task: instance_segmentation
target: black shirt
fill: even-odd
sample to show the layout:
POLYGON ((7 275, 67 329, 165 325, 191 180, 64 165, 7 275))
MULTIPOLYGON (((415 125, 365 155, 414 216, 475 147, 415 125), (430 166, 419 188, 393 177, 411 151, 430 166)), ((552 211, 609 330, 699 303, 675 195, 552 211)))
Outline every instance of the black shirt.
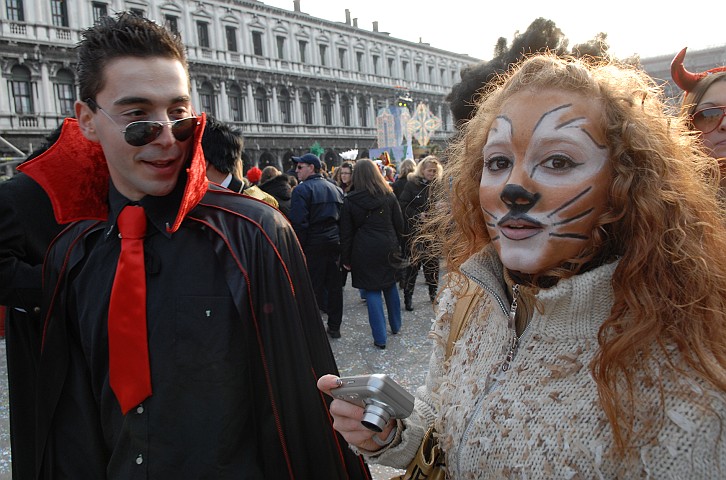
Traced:
POLYGON ((203 229, 196 225, 183 224, 177 232, 170 234, 165 227, 173 223, 185 183, 180 181, 177 190, 165 197, 146 197, 140 201, 147 214, 147 233, 144 243, 147 280, 147 323, 153 395, 124 417, 109 383, 107 327, 108 304, 120 247, 115 220, 128 201, 111 186, 109 223, 86 239, 84 260, 70 273, 69 292, 70 371, 55 418, 57 466, 71 478, 98 478, 103 471, 109 479, 262 478, 258 464, 255 418, 247 340, 252 337, 238 316, 219 262, 203 229), (79 448, 67 440, 76 437, 91 457, 81 461, 73 454, 79 448), (68 455, 64 452, 63 442, 67 443, 68 455))

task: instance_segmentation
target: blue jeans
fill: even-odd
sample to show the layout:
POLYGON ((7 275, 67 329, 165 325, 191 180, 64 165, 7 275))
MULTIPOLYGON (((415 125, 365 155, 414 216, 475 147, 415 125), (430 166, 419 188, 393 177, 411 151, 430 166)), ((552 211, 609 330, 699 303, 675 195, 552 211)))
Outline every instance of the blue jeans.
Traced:
POLYGON ((384 314, 382 300, 382 294, 385 299, 389 322, 392 332, 396 333, 400 330, 402 321, 401 314, 400 299, 396 283, 387 288, 382 290, 361 290, 366 299, 368 314, 374 342, 380 345, 385 345, 387 337, 386 324, 386 320, 384 314))

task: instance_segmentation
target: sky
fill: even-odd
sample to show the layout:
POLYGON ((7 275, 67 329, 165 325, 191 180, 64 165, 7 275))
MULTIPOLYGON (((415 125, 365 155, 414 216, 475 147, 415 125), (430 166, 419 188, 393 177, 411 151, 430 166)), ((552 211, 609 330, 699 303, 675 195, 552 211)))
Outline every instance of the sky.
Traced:
MULTIPOLYGON (((483 60, 490 60, 498 38, 505 37, 510 45, 515 32, 523 33, 536 18, 541 17, 554 21, 568 39, 570 47, 591 39, 599 32, 606 32, 611 54, 622 59, 637 54, 642 58, 676 53, 684 47, 695 50, 711 46, 726 45, 726 37, 723 26, 724 5, 722 0, 699 0, 691 3, 706 13, 697 17, 682 5, 670 0, 664 0, 659 4, 642 0, 578 1, 488 0, 425 0, 418 2, 399 0, 300 0, 302 12, 330 21, 345 22, 345 9, 350 9, 351 18, 357 18, 359 28, 370 31, 374 20, 378 22, 380 32, 388 32, 393 37, 415 42, 422 41, 434 47, 471 56, 483 60)), ((261 0, 268 5, 293 10, 293 0, 261 0)))

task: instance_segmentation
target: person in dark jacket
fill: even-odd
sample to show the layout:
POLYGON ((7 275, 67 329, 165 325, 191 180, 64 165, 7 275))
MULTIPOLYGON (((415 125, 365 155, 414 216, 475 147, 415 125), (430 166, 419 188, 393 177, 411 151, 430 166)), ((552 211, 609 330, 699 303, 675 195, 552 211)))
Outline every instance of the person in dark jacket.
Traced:
POLYGON ((307 259, 307 264, 318 304, 328 315, 327 331, 331 338, 341 338, 340 328, 342 323, 343 301, 343 289, 340 268, 340 248, 339 219, 344 195, 341 189, 321 174, 322 165, 320 159, 311 152, 299 157, 292 157, 300 184, 293 189, 291 200, 290 219, 307 259))
POLYGON ((206 116, 193 114, 185 46, 177 35, 147 19, 125 12, 101 19, 83 33, 78 49, 80 100, 75 103, 76 120, 66 118, 61 136, 51 149, 21 168, 47 191, 59 222, 73 221, 50 246, 44 267, 42 317, 45 322, 38 383, 36 478, 106 479, 247 478, 255 479, 370 478, 366 466, 333 431, 326 403, 314 386, 319 373, 338 370, 313 297, 304 257, 292 228, 279 211, 266 204, 208 182, 201 141, 206 116), (120 272, 138 274, 123 292, 120 272))
MULTIPOLYGON (((50 200, 41 186, 30 177, 22 173, 18 173, 8 180, 0 183, 0 304, 6 305, 6 348, 12 472, 12 478, 18 480, 34 478, 35 450, 35 404, 37 372, 40 356, 43 324, 40 312, 42 293, 42 264, 48 246, 63 227, 56 222, 50 200)), ((60 125, 48 137, 42 146, 28 157, 28 161, 41 154, 56 141, 61 131, 60 125)))
POLYGON ((362 159, 357 162, 353 175, 353 190, 346 195, 341 214, 341 226, 342 264, 352 274, 352 286, 361 290, 366 301, 369 319, 375 346, 381 349, 385 349, 387 336, 385 319, 381 295, 385 299, 391 333, 397 334, 401 327, 400 299, 396 283, 396 271, 401 258, 401 240, 403 232, 403 219, 398 201, 374 162, 368 159, 362 159))
POLYGON ((414 173, 409 174, 407 183, 399 200, 405 221, 405 231, 404 248, 411 261, 406 276, 404 287, 404 304, 407 311, 413 311, 412 297, 419 269, 423 266, 425 280, 428 286, 430 301, 434 303, 437 293, 439 274, 439 262, 438 258, 427 253, 425 244, 418 243, 414 241, 418 226, 423 220, 427 212, 433 205, 430 186, 433 182, 441 179, 442 171, 442 166, 435 156, 427 156, 418 164, 414 173))
POLYGON ((292 192, 292 187, 289 182, 288 177, 273 166, 267 166, 263 169, 258 187, 263 191, 273 196, 278 201, 278 208, 288 219, 290 212, 290 204, 292 192))
POLYGON ((405 186, 408 180, 408 175, 414 172, 416 168, 416 162, 411 159, 404 159, 399 166, 398 177, 392 186, 396 198, 400 200, 400 198, 405 188, 405 186))
POLYGON ((208 179, 237 193, 241 193, 244 188, 243 182, 234 175, 236 167, 241 163, 241 155, 244 145, 244 140, 241 130, 208 115, 202 139, 202 146, 207 166, 206 174, 208 179))

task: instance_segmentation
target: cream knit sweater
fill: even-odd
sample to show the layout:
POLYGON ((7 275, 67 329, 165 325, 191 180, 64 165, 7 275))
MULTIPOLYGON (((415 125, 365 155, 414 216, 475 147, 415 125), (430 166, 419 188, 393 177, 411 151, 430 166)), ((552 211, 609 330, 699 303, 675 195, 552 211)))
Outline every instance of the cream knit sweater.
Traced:
MULTIPOLYGON (((500 370, 513 336, 508 326, 509 301, 506 296, 501 263, 491 249, 486 249, 465 262, 461 270, 488 290, 475 318, 464 329, 447 366, 443 364, 445 343, 456 299, 447 289, 440 296, 438 315, 431 332, 434 343, 426 384, 418 389, 414 414, 401 423, 393 443, 375 455, 366 455, 371 462, 404 468, 417 450, 427 425, 434 422, 444 449, 450 479, 619 479, 642 478, 665 479, 726 479, 726 424, 726 396, 699 380, 676 375, 663 367, 664 354, 649 363, 650 375, 642 374, 637 380, 636 395, 646 405, 637 411, 637 437, 626 458, 615 455, 611 429, 599 403, 596 387, 588 366, 597 350, 597 332, 613 305, 611 282, 615 262, 558 283, 555 287, 534 294, 538 307, 520 338, 520 345, 506 374, 500 370), (658 385, 663 385, 663 407, 658 385)), ((533 295, 523 288, 521 295, 533 295)), ((670 352, 677 363, 678 354, 670 352)))

